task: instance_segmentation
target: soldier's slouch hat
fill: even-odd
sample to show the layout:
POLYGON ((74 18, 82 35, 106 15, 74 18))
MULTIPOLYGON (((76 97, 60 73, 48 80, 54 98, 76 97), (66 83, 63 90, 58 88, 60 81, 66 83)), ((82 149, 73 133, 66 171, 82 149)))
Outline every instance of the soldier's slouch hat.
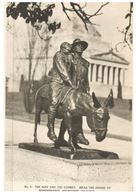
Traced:
POLYGON ((81 41, 81 40, 77 38, 77 39, 74 40, 72 44, 72 49, 78 44, 84 45, 83 46, 84 51, 88 46, 88 43, 85 41, 81 41))

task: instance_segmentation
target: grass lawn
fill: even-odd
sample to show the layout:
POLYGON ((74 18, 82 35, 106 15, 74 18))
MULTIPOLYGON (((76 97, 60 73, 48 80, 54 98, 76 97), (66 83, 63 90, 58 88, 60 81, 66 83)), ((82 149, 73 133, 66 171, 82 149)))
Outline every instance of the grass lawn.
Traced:
MULTIPOLYGON (((21 93, 14 93, 8 92, 6 95, 6 108, 5 106, 6 114, 6 118, 11 118, 15 120, 19 120, 23 121, 30 122, 34 123, 34 115, 35 111, 34 110, 32 114, 27 113, 25 110, 23 100, 23 94, 21 93)), ((118 99, 114 99, 114 104, 115 104, 114 108, 110 109, 109 108, 110 113, 127 120, 132 121, 132 113, 129 109, 129 100, 118 99)), ((44 125, 47 117, 44 113, 43 113, 41 116, 41 120, 44 125)), ((104 100, 104 98, 99 98, 99 100, 103 102, 104 100)))

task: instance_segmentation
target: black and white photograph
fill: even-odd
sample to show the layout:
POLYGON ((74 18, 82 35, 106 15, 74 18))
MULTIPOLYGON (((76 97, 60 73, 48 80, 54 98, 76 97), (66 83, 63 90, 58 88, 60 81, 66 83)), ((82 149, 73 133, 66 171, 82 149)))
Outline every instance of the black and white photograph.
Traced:
POLYGON ((29 191, 62 192, 81 192, 104 191, 134 191, 133 180, 133 85, 133 2, 82 2, 39 2, 3 2, 4 16, 4 83, 5 103, 4 150, 4 191, 29 191))

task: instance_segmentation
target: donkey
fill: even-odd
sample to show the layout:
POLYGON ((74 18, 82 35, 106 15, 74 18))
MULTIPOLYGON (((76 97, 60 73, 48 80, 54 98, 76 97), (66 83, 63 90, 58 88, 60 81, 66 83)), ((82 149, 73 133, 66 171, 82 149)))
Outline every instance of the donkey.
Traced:
MULTIPOLYGON (((107 127, 109 118, 109 113, 107 107, 111 98, 112 98, 112 94, 110 93, 105 101, 101 104, 100 103, 96 97, 94 92, 92 93, 92 97, 90 94, 86 94, 70 87, 65 87, 62 91, 61 98, 57 113, 56 114, 56 118, 64 120, 68 133, 69 136, 68 145, 71 151, 76 151, 76 147, 74 139, 75 131, 76 130, 73 126, 73 119, 74 117, 79 115, 84 116, 86 116, 87 120, 87 123, 92 132, 94 132, 96 137, 96 141, 100 142, 104 140, 106 136, 107 132, 107 127)), ((50 94, 49 85, 47 84, 38 89, 38 90, 36 94, 35 101, 36 110, 35 115, 35 120, 34 139, 34 143, 38 143, 37 134, 37 124, 40 123, 40 115, 43 109, 47 114, 50 101, 50 94), (47 94, 43 97, 43 93, 47 94)))

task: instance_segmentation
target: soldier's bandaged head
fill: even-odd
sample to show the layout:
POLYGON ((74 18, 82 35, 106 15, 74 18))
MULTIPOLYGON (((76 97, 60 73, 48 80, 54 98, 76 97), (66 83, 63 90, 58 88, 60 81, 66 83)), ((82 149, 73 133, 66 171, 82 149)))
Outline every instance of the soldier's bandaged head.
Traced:
POLYGON ((71 44, 67 42, 63 42, 60 46, 60 49, 64 49, 63 48, 69 51, 71 51, 71 47, 72 48, 71 44))

